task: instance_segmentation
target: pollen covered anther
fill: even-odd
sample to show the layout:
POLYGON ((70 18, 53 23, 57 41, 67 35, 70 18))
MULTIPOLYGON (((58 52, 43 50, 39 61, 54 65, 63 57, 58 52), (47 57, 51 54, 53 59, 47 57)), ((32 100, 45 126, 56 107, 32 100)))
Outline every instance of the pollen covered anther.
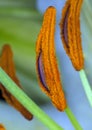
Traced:
POLYGON ((67 0, 64 7, 62 11, 62 17, 60 22, 61 36, 62 41, 64 48, 66 52, 70 58, 73 65, 75 69, 79 71, 79 70, 83 69, 84 65, 84 59, 82 50, 81 39, 80 24, 80 11, 83 0, 67 0))
POLYGON ((0 124, 0 130, 6 130, 3 124, 0 124))
MULTIPOLYGON (((16 76, 15 68, 13 60, 13 54, 11 48, 8 44, 5 44, 3 47, 1 56, 0 57, 0 66, 10 77, 18 86, 22 89, 22 88, 17 77, 16 76)), ((8 92, 2 84, 0 84, 0 89, 2 93, 3 98, 8 102, 6 103, 8 103, 18 110, 26 119, 31 120, 33 117, 33 115, 24 108, 25 107, 18 102, 20 101, 17 101, 15 97, 8 92)))
POLYGON ((54 36, 55 30, 56 14, 56 9, 50 5, 44 14, 44 17, 42 27, 38 36, 38 38, 36 44, 36 65, 38 76, 39 81, 41 88, 51 99, 53 104, 61 111, 63 111, 66 107, 66 101, 62 87, 61 81, 60 80, 60 76, 57 64, 57 61, 55 53, 54 36))

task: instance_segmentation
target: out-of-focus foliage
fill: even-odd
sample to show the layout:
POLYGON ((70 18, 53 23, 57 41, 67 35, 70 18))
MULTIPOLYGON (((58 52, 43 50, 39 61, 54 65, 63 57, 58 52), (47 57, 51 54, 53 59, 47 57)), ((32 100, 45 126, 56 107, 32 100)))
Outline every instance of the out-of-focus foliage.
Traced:
POLYGON ((42 93, 39 88, 37 81, 36 75, 35 60, 35 47, 37 36, 41 26, 42 18, 41 14, 38 13, 35 8, 35 1, 31 0, 0 0, 0 52, 2 48, 2 47, 5 43, 9 43, 11 45, 14 55, 14 59, 17 71, 17 74, 20 81, 23 86, 24 91, 33 99, 38 102, 43 102, 45 98, 47 100, 46 96, 42 94, 42 93))
POLYGON ((25 8, 26 7, 33 8, 34 10, 35 6, 36 0, 0 0, 0 8, 4 7, 4 8, 8 7, 8 8, 10 7, 14 8, 15 7, 20 7, 18 8, 24 7, 25 8))

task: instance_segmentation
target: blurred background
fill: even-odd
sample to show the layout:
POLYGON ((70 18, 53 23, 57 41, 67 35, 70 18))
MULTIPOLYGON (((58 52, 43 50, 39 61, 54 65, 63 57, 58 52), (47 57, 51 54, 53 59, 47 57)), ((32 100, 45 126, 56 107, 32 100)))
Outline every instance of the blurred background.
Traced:
MULTIPOLYGON (((37 80, 35 62, 36 57, 35 50, 36 39, 41 27, 43 18, 43 14, 47 7, 52 5, 56 7, 57 11, 57 20, 56 25, 55 42, 57 59, 62 81, 65 94, 67 101, 68 104, 77 119, 84 130, 90 130, 92 127, 92 122, 91 124, 92 116, 92 110, 88 102, 84 91, 80 80, 79 73, 75 71, 72 65, 63 48, 62 43, 60 37, 60 33, 59 24, 61 17, 61 12, 63 5, 64 7, 65 0, 56 0, 58 1, 52 0, 0 0, 0 52, 1 54, 2 46, 7 43, 10 44, 13 51, 16 70, 17 75, 20 82, 23 87, 23 89, 28 96, 32 99, 54 120, 66 130, 74 130, 69 120, 64 112, 60 112, 53 107, 48 97, 44 94, 41 91, 37 80)), ((85 68, 84 68, 88 78, 90 84, 92 85, 92 75, 91 71, 92 67, 92 60, 91 62, 90 57, 92 54, 92 43, 91 45, 92 39, 92 24, 91 20, 92 16, 92 11, 91 7, 92 1, 90 0, 84 0, 83 3, 82 7, 80 20, 81 22, 81 33, 83 49, 85 60, 85 68)), ((6 130, 42 130, 47 130, 47 128, 38 120, 34 117, 33 121, 28 121, 21 116, 17 111, 2 100, 0 100, 0 123, 4 124, 6 128, 6 130)))

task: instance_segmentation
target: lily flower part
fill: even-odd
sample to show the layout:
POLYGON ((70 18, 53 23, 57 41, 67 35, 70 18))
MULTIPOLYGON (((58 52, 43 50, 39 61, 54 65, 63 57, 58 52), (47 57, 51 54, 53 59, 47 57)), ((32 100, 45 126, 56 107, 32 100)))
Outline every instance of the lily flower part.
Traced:
POLYGON ((7 130, 5 128, 1 123, 0 126, 0 130, 7 130))
POLYGON ((62 41, 64 48, 66 52, 70 58, 73 65, 76 70, 78 71, 82 69, 83 69, 84 65, 84 61, 82 49, 81 40, 80 25, 80 11, 83 0, 67 0, 65 5, 62 11, 62 18, 60 22, 61 36, 62 41))
MULTIPOLYGON (((2 52, 2 54, 0 58, 0 67, 2 67, 2 68, 11 78, 21 89, 21 86, 18 79, 17 78, 15 73, 15 69, 13 61, 13 54, 11 49, 9 45, 5 44, 7 45, 4 45, 2 52)), ((16 98, 12 96, 5 88, 1 83, 0 85, 0 89, 2 93, 2 95, 8 103, 18 110, 18 111, 22 112, 21 113, 26 119, 31 120, 33 116, 15 99, 16 98)))
POLYGON ((38 76, 39 81, 41 89, 51 98, 52 102, 57 109, 61 111, 63 111, 66 107, 66 101, 63 90, 62 85, 60 80, 60 76, 57 64, 57 62, 55 54, 54 37, 56 17, 56 9, 54 7, 50 6, 46 11, 44 15, 43 24, 39 34, 38 37, 36 44, 36 64, 38 76))

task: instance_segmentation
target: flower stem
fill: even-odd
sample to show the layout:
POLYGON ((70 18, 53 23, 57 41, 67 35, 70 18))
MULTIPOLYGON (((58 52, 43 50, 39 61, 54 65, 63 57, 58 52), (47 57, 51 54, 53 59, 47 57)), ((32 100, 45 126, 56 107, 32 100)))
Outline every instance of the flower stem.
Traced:
POLYGON ((2 83, 4 87, 18 100, 26 109, 36 117, 42 122, 51 130, 63 130, 63 128, 62 128, 55 122, 46 114, 29 98, 19 87, 15 84, 12 80, 2 69, 1 67, 0 70, 0 79, 1 85, 2 83))
POLYGON ((92 91, 87 78, 85 73, 84 70, 82 70, 79 72, 80 76, 84 89, 85 92, 89 102, 92 108, 92 91))
POLYGON ((69 107, 68 106, 65 110, 65 111, 71 122, 75 129, 76 130, 82 130, 82 128, 76 119, 69 107))

